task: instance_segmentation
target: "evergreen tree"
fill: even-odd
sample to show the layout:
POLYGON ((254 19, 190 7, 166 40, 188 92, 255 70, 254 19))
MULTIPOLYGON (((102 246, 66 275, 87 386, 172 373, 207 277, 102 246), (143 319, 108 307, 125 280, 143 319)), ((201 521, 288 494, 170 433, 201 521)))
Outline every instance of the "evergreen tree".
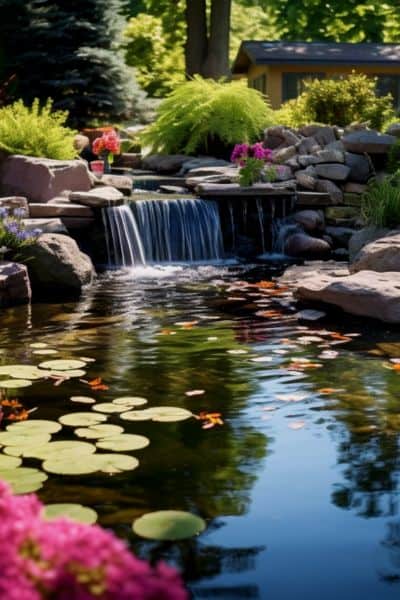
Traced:
POLYGON ((132 73, 125 64, 119 50, 119 35, 125 25, 120 14, 121 4, 119 0, 30 0, 0 0, 1 14, 5 17, 0 24, 0 39, 3 45, 3 66, 5 76, 14 72, 18 79, 18 95, 30 104, 36 96, 43 101, 50 97, 54 100, 54 108, 68 110, 70 114, 70 123, 76 126, 127 117, 131 113, 138 90, 132 73))

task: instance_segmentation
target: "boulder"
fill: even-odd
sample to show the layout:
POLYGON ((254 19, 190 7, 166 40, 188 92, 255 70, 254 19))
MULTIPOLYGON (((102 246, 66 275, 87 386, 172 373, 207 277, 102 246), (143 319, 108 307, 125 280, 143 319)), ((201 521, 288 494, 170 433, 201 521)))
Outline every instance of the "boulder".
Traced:
POLYGON ((346 276, 333 276, 317 271, 313 276, 306 277, 298 285, 294 293, 295 297, 302 301, 316 301, 334 305, 351 314, 378 319, 385 322, 400 323, 400 273, 396 272, 378 273, 371 271, 362 271, 346 276))
POLYGON ((296 222, 301 225, 306 232, 311 232, 323 229, 324 225, 324 216, 323 211, 318 210, 302 210, 295 213, 293 217, 296 222))
POLYGON ((31 218, 27 219, 23 219, 22 222, 26 230, 31 231, 36 229, 40 229, 42 233, 60 233, 67 234, 68 232, 66 228, 62 222, 59 218, 31 218))
POLYGON ((20 252, 27 261, 27 265, 34 296, 42 298, 78 297, 84 286, 91 283, 94 276, 94 269, 90 258, 81 252, 75 240, 66 235, 50 233, 46 233, 41 235, 35 243, 21 249, 20 252))
POLYGON ((295 171, 299 169, 300 168, 300 164, 297 156, 293 156, 293 157, 285 161, 285 165, 286 165, 292 169, 292 171, 295 171))
POLYGON ((344 154, 342 151, 334 149, 324 149, 316 152, 315 157, 315 162, 320 164, 325 163, 344 163, 344 154))
POLYGON ((86 162, 78 160, 61 161, 17 155, 11 155, 0 166, 0 189, 7 194, 14 194, 26 197, 29 201, 40 202, 46 202, 58 195, 64 190, 81 191, 89 191, 92 186, 91 179, 86 162))
POLYGON ((321 149, 321 147, 318 143, 314 137, 307 137, 302 139, 300 143, 297 146, 297 150, 299 154, 313 154, 317 152, 317 151, 321 149))
POLYGON ((371 242, 372 242, 389 234, 391 230, 384 228, 378 228, 373 226, 369 226, 361 229, 353 234, 349 241, 349 245, 350 261, 353 261, 363 247, 371 242))
POLYGON ((299 155, 297 159, 300 166, 305 167, 306 167, 317 164, 319 162, 316 156, 307 154, 303 154, 305 155, 299 155))
POLYGON ((317 182, 316 178, 311 175, 305 170, 299 170, 295 172, 295 177, 299 185, 306 189, 313 190, 315 189, 316 183, 317 182))
POLYGON ((335 226, 328 226, 325 230, 327 235, 329 235, 332 240, 335 247, 346 248, 348 247, 349 241, 355 232, 354 228, 335 226))
POLYGON ((394 135, 382 134, 376 131, 370 130, 359 130, 361 131, 356 131, 344 136, 342 141, 347 151, 359 154, 367 153, 368 154, 387 154, 391 146, 395 143, 397 138, 394 135))
POLYGON ((337 133, 337 128, 329 126, 321 126, 318 130, 314 135, 315 140, 322 146, 325 146, 336 141, 338 136, 337 133))
POLYGON ((350 272, 354 273, 363 270, 369 270, 379 272, 400 272, 400 231, 392 231, 387 235, 370 242, 363 246, 350 265, 350 272))
POLYGON ((343 191, 346 193, 358 194, 362 194, 366 191, 368 186, 365 184, 360 183, 356 183, 352 181, 349 181, 345 183, 343 187, 343 191))
POLYGON ((347 152, 345 154, 345 164, 350 168, 349 179, 354 182, 361 184, 365 184, 371 176, 371 167, 370 162, 365 155, 347 152))
POLYGON ((322 164, 317 164, 315 168, 318 175, 323 178, 330 180, 339 181, 345 181, 348 177, 350 172, 350 168, 346 165, 335 163, 324 163, 322 164))
POLYGON ((7 208, 10 212, 17 208, 24 210, 26 215, 30 214, 29 213, 29 209, 27 200, 25 197, 12 196, 8 197, 0 197, 0 207, 7 208))
POLYGON ((6 307, 21 304, 26 304, 30 302, 31 296, 31 288, 27 268, 25 265, 13 262, 5 261, 0 261, 0 307, 6 307))
POLYGON ((304 233, 295 233, 287 238, 285 244, 285 254, 294 257, 319 257, 329 255, 331 248, 329 243, 322 239, 312 237, 304 233))
POLYGON ((89 206, 85 206, 81 204, 76 204, 69 202, 64 198, 62 202, 53 203, 54 201, 47 203, 33 203, 29 205, 29 217, 36 219, 61 218, 67 217, 94 218, 94 212, 89 206))
POLYGON ((295 146, 292 146, 294 145, 279 149, 273 151, 273 158, 274 162, 279 163, 283 163, 288 160, 297 155, 297 151, 295 146))
POLYGON ((132 191, 133 185, 133 178, 129 176, 125 175, 103 174, 96 183, 96 186, 102 185, 103 186, 110 186, 120 191, 125 195, 130 195, 132 191))
POLYGON ((392 123, 385 132, 385 133, 389 135, 394 136, 397 138, 400 138, 400 123, 398 122, 396 123, 392 123))
POLYGON ((91 207, 98 208, 114 206, 118 206, 124 204, 124 196, 122 192, 111 186, 106 186, 100 187, 100 186, 88 192, 71 192, 69 195, 69 201, 91 207))
POLYGON ((156 154, 147 156, 142 159, 142 165, 143 169, 147 169, 153 171, 164 174, 174 174, 180 171, 184 163, 189 161, 189 159, 195 157, 190 157, 186 155, 171 155, 156 154))
POLYGON ((284 126, 275 126, 267 128, 264 132, 264 146, 273 150, 276 149, 284 144, 284 139, 283 134, 284 126))
POLYGON ((276 169, 276 181, 287 181, 292 179, 293 177, 292 169, 289 166, 285 165, 278 165, 276 169))
POLYGON ((333 182, 328 180, 317 180, 315 190, 324 193, 328 193, 331 199, 332 203, 336 203, 339 204, 343 202, 343 193, 341 189, 333 182))

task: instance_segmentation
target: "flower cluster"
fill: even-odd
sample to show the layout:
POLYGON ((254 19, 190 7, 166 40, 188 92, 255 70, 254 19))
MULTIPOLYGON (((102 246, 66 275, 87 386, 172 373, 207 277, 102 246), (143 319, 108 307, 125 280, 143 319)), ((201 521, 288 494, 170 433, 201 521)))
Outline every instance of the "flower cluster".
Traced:
POLYGON ((233 150, 231 157, 231 161, 243 166, 245 165, 248 158, 253 158, 267 162, 272 161, 272 150, 263 146, 262 142, 259 142, 252 145, 246 144, 236 144, 233 150))
POLYGON ((24 208, 20 208, 10 209, 6 207, 0 207, 0 246, 12 250, 16 250, 22 246, 32 243, 37 239, 42 232, 40 229, 27 230, 23 222, 23 218, 27 216, 24 208))
POLYGON ((262 141, 252 145, 246 144, 236 144, 231 155, 231 161, 236 163, 240 167, 239 172, 239 183, 243 186, 248 186, 258 181, 273 181, 277 175, 277 169, 271 164, 273 156, 272 150, 263 146, 262 141))
POLYGON ((188 595, 176 571, 161 562, 155 568, 133 556, 125 544, 112 534, 95 525, 86 525, 62 518, 46 521, 41 518, 42 505, 35 495, 13 496, 5 483, 0 481, 0 598, 10 600, 42 600, 50 598, 63 600, 188 600, 188 595))
POLYGON ((103 133, 101 137, 95 139, 92 146, 93 152, 98 156, 105 152, 113 154, 120 154, 120 141, 116 131, 112 130, 103 133))

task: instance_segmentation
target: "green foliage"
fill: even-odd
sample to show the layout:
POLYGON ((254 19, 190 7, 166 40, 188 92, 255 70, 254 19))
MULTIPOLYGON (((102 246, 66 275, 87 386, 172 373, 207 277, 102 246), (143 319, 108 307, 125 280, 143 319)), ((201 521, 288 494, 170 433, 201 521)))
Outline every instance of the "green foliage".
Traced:
POLYGON ((388 155, 387 171, 392 174, 396 173, 400 168, 400 139, 397 139, 396 141, 390 148, 388 155))
POLYGON ((375 180, 369 184, 367 191, 363 194, 362 201, 362 214, 367 224, 382 227, 392 228, 400 225, 400 171, 395 174, 387 177, 380 181, 375 180))
POLYGON ((273 113, 261 93, 248 87, 243 81, 236 81, 227 83, 204 79, 196 76, 193 80, 183 83, 159 105, 157 122, 150 126, 143 136, 144 145, 152 152, 179 153, 189 154, 196 153, 208 153, 226 155, 229 147, 236 143, 251 142, 257 140, 264 128, 273 124, 273 113))
POLYGON ((124 33, 125 40, 126 60, 128 65, 135 67, 138 82, 150 96, 159 97, 167 95, 178 84, 184 82, 184 55, 183 44, 169 40, 163 29, 162 18, 146 14, 140 14, 136 17, 130 19, 124 33))
POLYGON ((305 82, 305 91, 295 100, 291 100, 283 105, 277 116, 279 122, 292 126, 299 126, 311 122, 315 122, 342 126, 346 126, 354 122, 367 122, 372 128, 381 129, 387 120, 393 117, 392 99, 390 95, 380 97, 376 96, 375 89, 376 80, 363 74, 352 73, 351 75, 333 79, 314 80, 310 82, 305 82))
POLYGON ((42 108, 36 98, 31 107, 25 106, 21 100, 0 109, 0 149, 11 154, 18 154, 64 160, 73 158, 76 154, 73 145, 75 132, 65 126, 68 113, 60 111, 52 112, 52 101, 48 100, 42 108))

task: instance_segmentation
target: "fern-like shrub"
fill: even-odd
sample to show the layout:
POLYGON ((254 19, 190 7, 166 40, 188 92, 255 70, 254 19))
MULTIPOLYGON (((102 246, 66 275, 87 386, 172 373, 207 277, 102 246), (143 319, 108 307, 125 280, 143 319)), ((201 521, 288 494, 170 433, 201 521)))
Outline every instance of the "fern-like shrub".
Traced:
POLYGON ((17 154, 63 160, 75 158, 76 154, 73 145, 75 133, 72 129, 64 126, 68 115, 64 111, 52 111, 52 102, 50 98, 44 106, 40 106, 39 100, 35 100, 31 107, 24 105, 22 99, 0 109, 0 150, 10 154, 17 154))
POLYGON ((367 190, 363 195, 361 208, 363 217, 368 225, 373 225, 377 227, 392 228, 396 227, 400 225, 400 171, 395 174, 387 177, 380 181, 375 180, 370 183, 367 190))
POLYGON ((297 99, 286 102, 277 113, 276 117, 280 123, 288 126, 297 127, 313 122, 336 125, 344 127, 354 122, 367 122, 369 126, 380 130, 394 115, 391 95, 379 97, 375 93, 376 79, 363 74, 352 73, 351 75, 339 78, 315 80, 305 83, 305 90, 297 99))
POLYGON ((197 76, 192 80, 179 85, 159 106, 156 120, 143 135, 143 145, 148 147, 150 152, 194 154, 211 154, 215 156, 229 156, 232 146, 238 143, 249 143, 259 139, 262 130, 274 123, 273 112, 263 95, 256 90, 248 88, 242 81, 218 82, 197 76))

